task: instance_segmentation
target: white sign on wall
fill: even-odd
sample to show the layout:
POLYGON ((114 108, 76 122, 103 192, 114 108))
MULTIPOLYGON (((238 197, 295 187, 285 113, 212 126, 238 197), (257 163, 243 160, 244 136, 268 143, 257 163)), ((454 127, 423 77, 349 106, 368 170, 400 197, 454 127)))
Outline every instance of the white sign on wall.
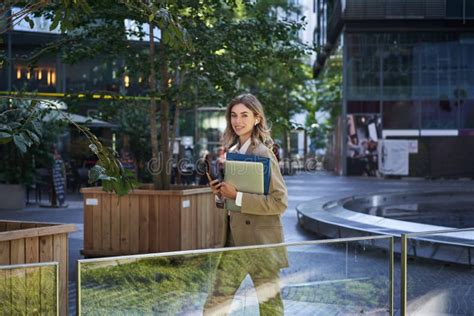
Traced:
POLYGON ((381 140, 378 147, 379 163, 379 172, 385 175, 409 175, 409 147, 410 141, 406 140, 381 140))

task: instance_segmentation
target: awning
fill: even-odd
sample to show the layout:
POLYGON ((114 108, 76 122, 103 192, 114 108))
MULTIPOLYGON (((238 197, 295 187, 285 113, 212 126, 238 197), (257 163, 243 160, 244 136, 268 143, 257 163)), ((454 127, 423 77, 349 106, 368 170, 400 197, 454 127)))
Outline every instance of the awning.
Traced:
POLYGON ((114 128, 118 125, 114 124, 97 119, 76 114, 69 113, 65 113, 73 122, 90 127, 114 128))
POLYGON ((97 119, 77 114, 69 113, 64 111, 52 110, 44 117, 44 121, 49 121, 58 120, 67 121, 66 117, 75 123, 89 127, 96 128, 113 128, 117 127, 117 125, 97 119))
POLYGON ((96 128, 114 128, 118 125, 90 117, 66 112, 68 108, 67 104, 63 101, 59 100, 40 100, 39 107, 45 109, 51 109, 51 111, 46 115, 44 119, 45 121, 60 120, 67 120, 65 116, 75 123, 89 127, 96 128))

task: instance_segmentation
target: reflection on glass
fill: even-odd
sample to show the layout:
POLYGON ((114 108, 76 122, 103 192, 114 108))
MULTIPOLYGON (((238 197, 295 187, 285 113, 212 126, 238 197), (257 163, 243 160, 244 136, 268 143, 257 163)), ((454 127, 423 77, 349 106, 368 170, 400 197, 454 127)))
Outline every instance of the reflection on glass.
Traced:
POLYGON ((407 129, 418 129, 420 124, 419 123, 419 115, 420 110, 419 106, 419 102, 405 101, 396 101, 398 102, 385 101, 383 104, 383 120, 384 128, 389 129, 398 129, 402 128, 407 129))
POLYGON ((82 260, 79 265, 80 281, 80 311, 82 315, 152 314, 157 315, 289 315, 302 314, 313 315, 318 313, 331 314, 345 314, 376 313, 381 316, 389 314, 391 293, 390 252, 380 248, 389 249, 391 238, 384 238, 376 240, 322 244, 315 243, 274 247, 259 247, 169 256, 134 256, 120 259, 82 260))
POLYGON ((213 284, 204 306, 203 315, 227 315, 231 310, 233 300, 244 279, 249 275, 253 283, 258 301, 260 315, 283 315, 283 302, 280 293, 280 278, 279 273, 281 268, 288 267, 286 248, 270 248, 246 250, 222 252, 216 270, 213 276, 213 284))
POLYGON ((474 229, 459 232, 431 234, 408 238, 407 246, 408 254, 412 257, 407 262, 407 315, 471 315, 474 310, 474 294, 472 285, 474 281, 474 229))
POLYGON ((458 128, 458 106, 453 102, 443 97, 442 99, 435 101, 423 101, 421 105, 421 127, 424 129, 454 129, 458 128))
POLYGON ((57 264, 43 264, 39 265, 31 264, 32 265, 8 266, 0 266, 0 315, 53 315, 57 314, 57 264))
MULTIPOLYGON (((460 124, 460 128, 463 129, 474 129, 474 101, 467 101, 464 99, 462 99, 457 101, 457 103, 460 107, 460 120, 461 120, 460 124)), ((474 81, 473 79, 473 83, 474 85, 474 81)))

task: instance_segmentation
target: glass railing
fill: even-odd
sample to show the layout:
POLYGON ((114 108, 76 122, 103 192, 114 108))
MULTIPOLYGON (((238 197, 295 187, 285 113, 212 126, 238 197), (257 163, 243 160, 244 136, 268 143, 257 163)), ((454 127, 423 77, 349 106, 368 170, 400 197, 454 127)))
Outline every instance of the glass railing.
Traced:
POLYGON ((59 315, 58 310, 58 263, 52 262, 46 263, 14 265, 0 266, 0 315, 59 315))
POLYGON ((171 253, 138 255, 122 257, 78 260, 78 314, 83 315, 203 315, 220 315, 224 314, 239 315, 299 315, 341 315, 366 314, 393 315, 393 237, 379 236, 374 237, 355 238, 218 249, 211 249, 171 253))
POLYGON ((470 228, 408 234, 402 235, 401 276, 401 315, 473 315, 474 307, 474 228, 470 228))

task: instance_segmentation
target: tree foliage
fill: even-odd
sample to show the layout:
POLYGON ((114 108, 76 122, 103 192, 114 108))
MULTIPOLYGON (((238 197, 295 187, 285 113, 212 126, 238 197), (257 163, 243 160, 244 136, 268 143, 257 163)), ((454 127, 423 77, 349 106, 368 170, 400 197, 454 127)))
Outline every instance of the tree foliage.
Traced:
MULTIPOLYGON (((60 53, 64 61, 74 63, 93 58, 118 61, 122 66, 118 75, 126 74, 134 79, 153 77, 156 81, 147 88, 143 85, 142 94, 151 98, 149 117, 156 116, 153 107, 154 99, 161 104, 158 110, 161 120, 158 124, 161 130, 159 134, 160 146, 154 144, 153 126, 154 118, 149 120, 153 152, 164 152, 164 164, 169 158, 169 138, 176 134, 176 120, 170 115, 195 106, 224 106, 234 95, 247 90, 258 95, 265 107, 276 132, 285 133, 292 128, 290 119, 293 114, 303 110, 307 101, 302 95, 309 77, 302 60, 309 48, 299 42, 297 33, 304 25, 304 20, 295 20, 299 9, 285 0, 263 0, 254 2, 246 0, 174 0, 164 1, 106 0, 94 2, 83 0, 86 5, 67 11, 64 2, 59 2, 42 8, 37 14, 44 14, 54 20, 60 14, 68 20, 65 26, 68 32, 63 34, 56 44, 50 43, 51 49, 60 53), (145 22, 158 27, 161 34, 156 34, 157 54, 152 53, 152 43, 128 41, 127 34, 144 38, 148 32, 145 22), (136 21, 138 26, 136 30, 127 30, 124 25, 125 18, 136 21)), ((169 184, 169 177, 162 176, 160 186, 165 189, 169 184)))
POLYGON ((51 167, 53 162, 52 146, 56 143, 57 138, 63 127, 61 123, 47 120, 44 118, 49 114, 49 110, 41 107, 38 101, 29 99, 17 98, 0 98, 0 155, 2 159, 0 166, 0 182, 11 184, 32 184, 35 178, 35 169, 41 167, 51 167))
POLYGON ((326 147, 330 133, 333 131, 337 123, 337 119, 340 114, 342 106, 342 55, 339 53, 329 59, 324 70, 315 81, 315 97, 314 101, 307 109, 309 113, 306 125, 310 131, 310 135, 317 145, 317 147, 322 148, 326 147))
POLYGON ((42 119, 44 116, 45 112, 37 108, 38 101, 27 101, 19 99, 14 100, 9 98, 3 98, 2 100, 0 111, 0 144, 6 144, 13 142, 20 153, 23 154, 27 152, 28 148, 35 144, 39 144, 42 133, 42 119))

